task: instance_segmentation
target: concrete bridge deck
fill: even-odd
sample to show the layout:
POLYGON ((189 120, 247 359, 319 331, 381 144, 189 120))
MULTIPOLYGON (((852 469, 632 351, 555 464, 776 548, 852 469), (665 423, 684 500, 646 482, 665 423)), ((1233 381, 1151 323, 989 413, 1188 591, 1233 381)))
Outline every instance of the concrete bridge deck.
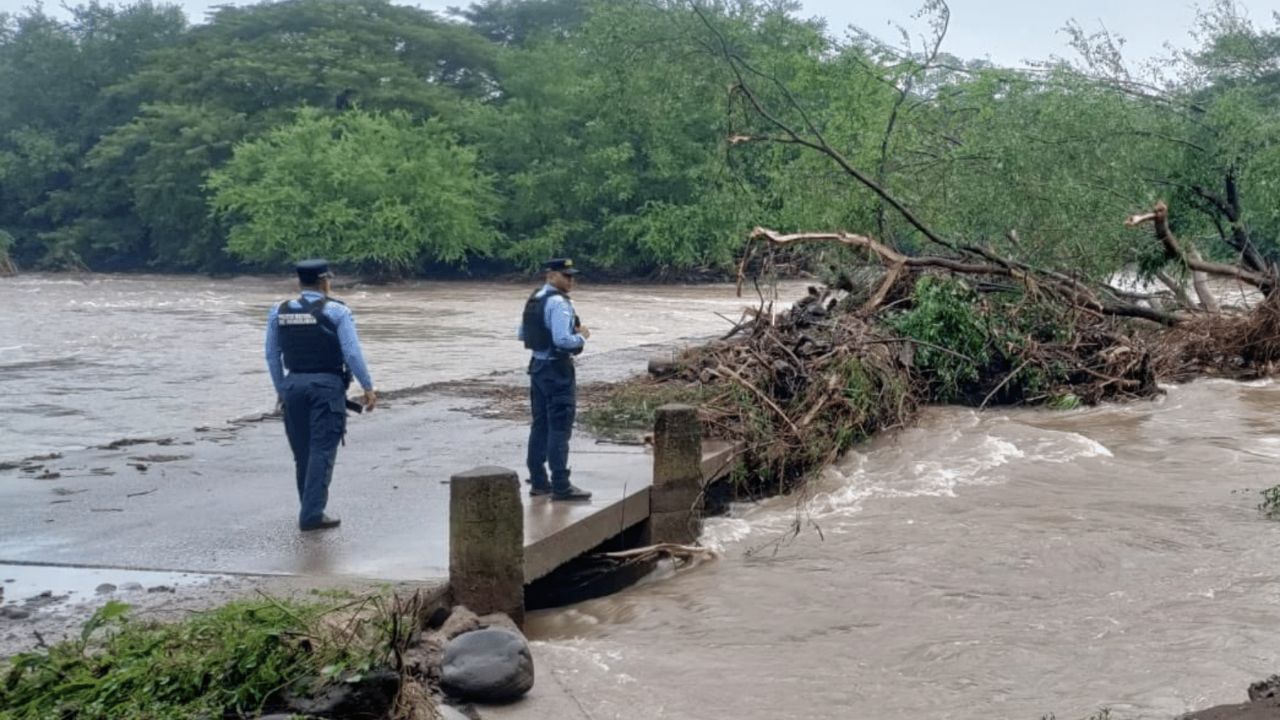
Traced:
MULTIPOLYGON (((0 470, 0 563, 169 570, 187 572, 344 577, 399 581, 443 581, 448 575, 449 477, 479 464, 522 469, 526 428, 519 422, 481 417, 483 401, 472 398, 436 396, 394 401, 367 417, 353 417, 332 485, 330 507, 344 522, 338 531, 299 534, 291 462, 280 422, 270 420, 229 431, 220 429, 152 443, 89 450, 0 470)), ((652 458, 646 448, 605 444, 580 434, 572 444, 574 482, 596 493, 588 504, 555 503, 525 495, 526 583, 647 517, 652 458)), ((733 448, 709 443, 704 460, 708 474, 725 466, 733 448)))

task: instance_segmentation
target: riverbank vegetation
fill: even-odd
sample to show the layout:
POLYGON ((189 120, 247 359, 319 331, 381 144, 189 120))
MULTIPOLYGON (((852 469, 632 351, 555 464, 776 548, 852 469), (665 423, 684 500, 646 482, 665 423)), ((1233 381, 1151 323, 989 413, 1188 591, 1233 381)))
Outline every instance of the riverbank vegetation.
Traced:
POLYGON ((1160 385, 1207 375, 1247 378, 1269 375, 1280 356, 1280 303, 1274 227, 1267 206, 1278 168, 1265 166, 1280 125, 1268 105, 1276 90, 1272 44, 1227 2, 1203 17, 1206 45, 1184 57, 1179 81, 1129 73, 1112 37, 1075 32, 1081 63, 1017 72, 957 66, 939 53, 950 16, 943 3, 929 3, 935 35, 917 55, 878 48, 900 62, 877 80, 898 92, 887 121, 878 127, 879 153, 848 140, 856 134, 806 95, 806 75, 758 65, 714 14, 695 6, 709 48, 729 75, 726 112, 730 153, 741 147, 744 160, 785 153, 863 205, 863 217, 836 219, 819 211, 791 219, 785 232, 756 226, 740 256, 739 282, 771 276, 780 257, 790 263, 798 246, 821 247, 827 283, 781 314, 764 297, 723 341, 687 351, 657 386, 699 392, 708 431, 743 443, 740 495, 791 490, 860 439, 905 422, 925 403, 1045 405, 1058 408, 1160 394, 1160 385), (917 159, 894 157, 889 147, 917 159))
POLYGON ((9 720, 150 718, 251 717, 275 711, 306 713, 306 707, 342 706, 336 715, 316 710, 317 714, 343 717, 436 718, 431 696, 403 659, 421 629, 422 598, 372 595, 354 598, 317 598, 307 601, 269 598, 239 601, 168 624, 131 619, 128 605, 112 601, 101 607, 85 625, 79 637, 18 655, 0 664, 0 719, 9 720))
MULTIPOLYGON (((1276 100, 1277 31, 1254 24, 1227 0, 1205 7, 1198 46, 1143 74, 1125 62, 1115 38, 1070 25, 1076 56, 1013 69, 947 55, 948 8, 939 0, 924 2, 925 37, 893 45, 804 17, 793 2, 662 0, 487 0, 444 16, 379 0, 288 0, 215 10, 199 24, 162 3, 86 4, 57 15, 36 7, 0 19, 0 231, 12 237, 11 257, 24 268, 195 271, 277 270, 297 256, 320 253, 363 272, 396 275, 505 272, 530 268, 548 255, 571 254, 599 275, 732 276, 751 227, 861 232, 909 255, 936 245, 934 234, 1089 278, 1105 278, 1128 268, 1178 287, 1180 268, 1114 221, 1165 199, 1191 254, 1270 254, 1280 232, 1276 100), (750 105, 788 100, 783 119, 810 137, 793 139, 771 124, 743 125, 750 105), (814 142, 839 152, 835 166, 806 147, 814 142), (753 93, 744 95, 738 73, 753 79, 753 93), (850 170, 871 184, 846 182, 850 170), (1221 234, 1232 247, 1210 249, 1221 234)), ((789 257, 790 269, 822 269, 832 252, 801 250, 789 257)))

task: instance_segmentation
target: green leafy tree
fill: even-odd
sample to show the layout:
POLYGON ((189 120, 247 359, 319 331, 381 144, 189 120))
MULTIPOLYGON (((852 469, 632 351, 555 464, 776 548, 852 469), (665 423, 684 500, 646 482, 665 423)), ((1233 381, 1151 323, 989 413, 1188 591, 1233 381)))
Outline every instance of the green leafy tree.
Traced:
MULTIPOLYGON (((522 35, 518 24, 501 32, 525 39, 502 55, 497 76, 502 93, 476 110, 464 130, 500 181, 504 204, 501 227, 510 241, 504 257, 526 267, 549 254, 568 252, 615 273, 675 273, 700 269, 722 271, 730 267, 746 230, 757 220, 763 194, 753 178, 747 183, 726 161, 728 75, 700 43, 701 22, 683 3, 591 3, 581 25, 555 24, 556 32, 522 35)), ((741 3, 714 11, 754 51, 800 63, 814 63, 826 45, 819 27, 793 19, 788 6, 741 3)), ((488 8, 511 9, 500 2, 488 8)))
POLYGON ((211 174, 208 183, 214 208, 230 225, 229 249, 238 256, 259 263, 279 262, 304 256, 318 256, 391 271, 404 271, 424 262, 461 263, 469 256, 490 253, 497 237, 488 224, 496 203, 489 178, 477 171, 475 151, 460 146, 440 121, 415 122, 407 112, 379 114, 355 110, 335 116, 304 108, 293 123, 277 128, 259 139, 239 144, 227 165, 211 174))
POLYGON ((48 258, 81 260, 94 268, 151 266, 166 269, 229 269, 244 261, 225 254, 227 229, 208 213, 207 175, 230 159, 232 147, 291 121, 294 110, 304 104, 335 114, 359 104, 370 109, 406 111, 416 118, 456 115, 459 104, 490 92, 488 42, 461 26, 443 21, 429 12, 380 0, 292 0, 241 7, 221 7, 210 19, 144 54, 127 72, 98 84, 92 95, 105 104, 129 109, 96 137, 70 150, 78 168, 40 211, 50 226, 43 235, 48 258))
POLYGON ((490 41, 504 45, 524 46, 534 39, 566 39, 576 32, 585 20, 593 3, 589 0, 486 0, 471 5, 465 9, 451 8, 450 12, 463 19, 478 33, 490 41))
MULTIPOLYGON (((87 150, 118 123, 126 122, 137 108, 135 102, 106 93, 105 89, 133 75, 149 53, 175 42, 187 26, 182 13, 174 7, 142 2, 119 8, 95 2, 72 8, 68 20, 55 19, 38 5, 21 15, 0 15, 0 84, 6 95, 0 106, 0 225, 15 237, 17 255, 29 261, 52 258, 56 261, 73 262, 78 258, 77 247, 52 238, 57 231, 76 221, 87 150), (46 252, 46 242, 51 242, 58 250, 46 252)), ((120 257, 142 247, 137 224, 125 222, 110 232, 93 232, 95 244, 120 257)))

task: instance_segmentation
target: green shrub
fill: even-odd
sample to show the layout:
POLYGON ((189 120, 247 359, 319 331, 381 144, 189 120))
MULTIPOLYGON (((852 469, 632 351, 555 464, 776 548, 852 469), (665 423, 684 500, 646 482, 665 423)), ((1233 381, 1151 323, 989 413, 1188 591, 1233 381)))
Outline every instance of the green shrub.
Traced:
POLYGON ((912 309, 889 318, 889 324, 903 336, 918 341, 914 356, 915 368, 928 378, 932 396, 943 401, 955 401, 963 396, 965 388, 978 381, 982 370, 991 362, 991 336, 979 305, 979 299, 972 289, 959 281, 925 276, 915 285, 912 309))
MULTIPOLYGON (((157 720, 255 713, 286 689, 308 690, 306 685, 320 679, 349 680, 385 661, 386 642, 336 641, 323 620, 330 611, 321 606, 270 600, 236 602, 192 617, 178 624, 135 622, 126 618, 130 606, 112 601, 96 612, 78 637, 42 650, 16 655, 0 668, 0 720, 148 718, 157 720)), ((387 640, 380 630, 369 637, 387 640)))

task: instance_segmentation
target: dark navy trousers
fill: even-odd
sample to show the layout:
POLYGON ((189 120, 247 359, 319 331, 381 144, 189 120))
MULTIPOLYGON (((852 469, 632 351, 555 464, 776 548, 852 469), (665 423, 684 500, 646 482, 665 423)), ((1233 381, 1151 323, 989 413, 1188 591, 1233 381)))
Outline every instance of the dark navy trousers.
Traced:
POLYGON ((305 528, 319 523, 323 517, 338 449, 346 430, 345 381, 337 374, 315 373, 292 373, 285 377, 283 398, 285 427, 295 463, 297 489, 301 506, 298 524, 305 528))
POLYGON ((576 375, 572 360, 565 358, 557 360, 533 359, 529 367, 532 420, 528 447, 527 462, 532 486, 545 489, 548 483, 547 468, 549 464, 551 489, 556 493, 568 492, 570 485, 568 462, 569 445, 576 412, 576 375))

